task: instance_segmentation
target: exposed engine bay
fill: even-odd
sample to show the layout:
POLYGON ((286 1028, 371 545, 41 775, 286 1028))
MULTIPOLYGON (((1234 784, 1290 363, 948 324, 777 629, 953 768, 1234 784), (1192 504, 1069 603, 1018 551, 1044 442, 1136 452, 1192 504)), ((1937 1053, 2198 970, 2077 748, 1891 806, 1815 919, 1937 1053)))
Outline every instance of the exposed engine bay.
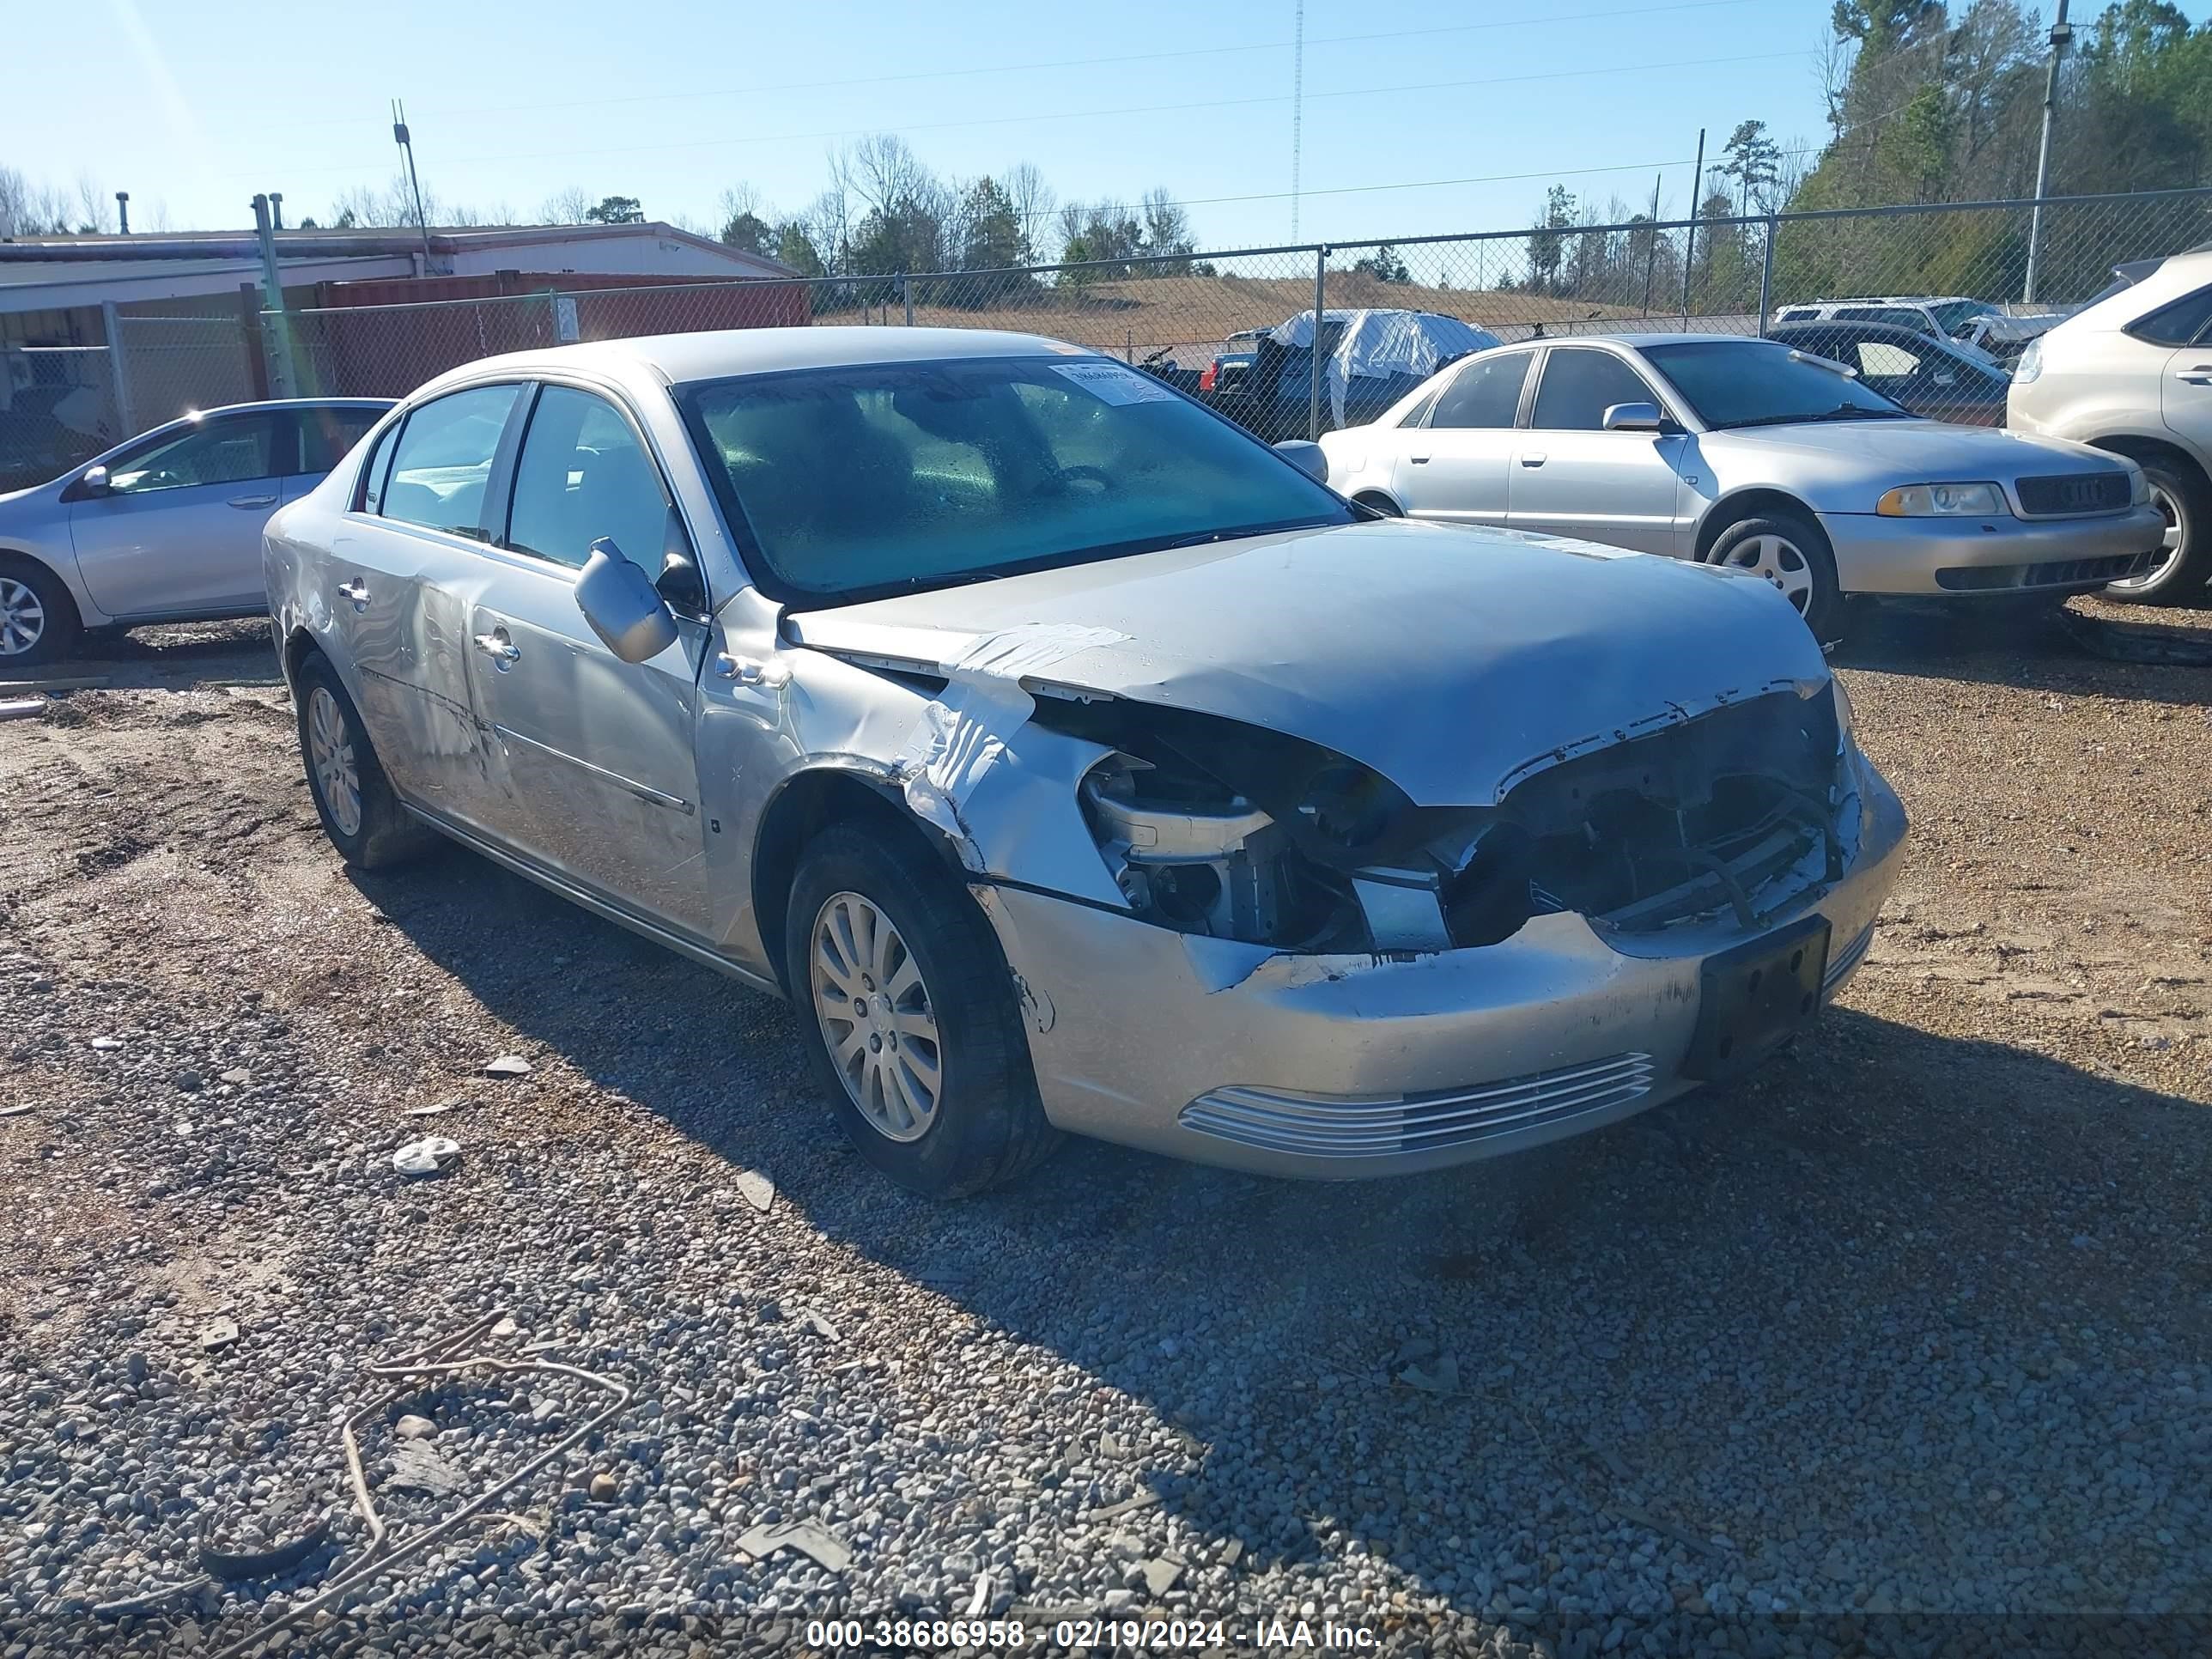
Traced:
POLYGON ((1113 749, 1081 781, 1081 808, 1115 882, 1137 915, 1165 927, 1302 951, 1415 952, 1499 943, 1545 912, 1577 911, 1601 930, 1634 935, 1730 912, 1748 930, 1817 881, 1840 878, 1844 855, 1835 824, 1842 798, 1843 728, 1833 695, 1825 685, 1809 696, 1773 691, 1559 763, 1524 779, 1494 807, 1420 807, 1373 769, 1304 740, 1218 716, 1122 700, 1038 699, 1036 722, 1113 749), (1789 872, 1802 878, 1769 891, 1789 872))

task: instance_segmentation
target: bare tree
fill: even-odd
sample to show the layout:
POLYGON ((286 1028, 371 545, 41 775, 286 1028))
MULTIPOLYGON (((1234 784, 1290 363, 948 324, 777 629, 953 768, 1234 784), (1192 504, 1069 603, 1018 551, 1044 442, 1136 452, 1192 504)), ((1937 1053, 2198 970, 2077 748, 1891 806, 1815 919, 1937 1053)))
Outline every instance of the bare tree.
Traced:
POLYGON ((17 168, 0 167, 0 236, 67 234, 74 228, 71 203, 67 194, 54 186, 33 183, 17 168))
POLYGON ((1042 172, 1033 162, 1022 161, 1008 171, 1001 183, 1012 204, 1020 231, 1025 263, 1044 259, 1057 201, 1056 193, 1045 180, 1042 172))
POLYGON ((74 214, 79 231, 89 234, 112 233, 115 227, 115 203, 89 173, 81 173, 75 184, 76 206, 74 214))
POLYGON ((538 218, 541 222, 559 225, 573 225, 585 223, 585 215, 597 204, 580 185, 570 185, 548 197, 539 210, 538 218))
POLYGON ((878 212, 890 214, 904 203, 917 200, 937 186, 935 177, 914 153, 904 139, 894 133, 871 133, 852 142, 832 157, 832 179, 878 212))

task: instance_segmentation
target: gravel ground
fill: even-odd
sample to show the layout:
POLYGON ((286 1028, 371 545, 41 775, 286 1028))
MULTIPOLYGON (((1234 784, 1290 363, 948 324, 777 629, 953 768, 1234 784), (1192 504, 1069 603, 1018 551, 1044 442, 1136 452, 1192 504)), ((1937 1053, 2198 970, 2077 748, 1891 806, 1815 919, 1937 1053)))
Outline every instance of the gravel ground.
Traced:
MULTIPOLYGON (((1911 863, 1866 967, 1818 1031, 1754 1078, 1540 1152, 1378 1188, 1283 1185, 1074 1143, 1023 1188, 948 1208, 904 1196, 859 1167, 806 1093, 788 1013, 456 850, 396 874, 349 878, 318 833, 262 634, 248 627, 160 630, 118 646, 112 681, 0 732, 0 1659, 116 1647, 210 1653, 314 1592, 363 1542, 337 1425, 386 1395, 364 1368, 503 1311, 485 1346, 605 1372, 635 1394, 609 1428, 392 1573, 301 1650, 718 1652, 799 1647, 806 1619, 1024 1614, 1040 1637, 1062 1612, 1219 1617, 1228 1646, 1258 1645, 1260 1620, 1352 1625, 1386 1645, 1496 1653, 2201 1650, 2212 1607, 2212 670, 2092 657, 2055 625, 1882 612, 1842 655, 1864 742, 1914 812, 1911 863), (193 1586, 202 1536, 284 1538, 321 1512, 330 1540, 288 1573, 193 1586), (850 1553, 751 1553, 751 1528, 811 1521, 850 1553), (392 1152, 427 1133, 462 1148, 439 1177, 401 1177, 392 1152), (117 1619, 98 1608, 177 1584, 167 1603, 117 1619)), ((474 1372, 406 1395, 363 1431, 366 1474, 398 1536, 560 1444, 599 1407, 577 1378, 474 1372)))

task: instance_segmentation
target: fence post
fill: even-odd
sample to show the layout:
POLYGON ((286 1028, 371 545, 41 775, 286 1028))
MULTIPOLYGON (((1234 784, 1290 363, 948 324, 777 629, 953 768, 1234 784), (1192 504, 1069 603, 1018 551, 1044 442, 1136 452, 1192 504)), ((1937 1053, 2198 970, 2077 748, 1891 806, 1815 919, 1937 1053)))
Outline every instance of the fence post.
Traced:
POLYGON ((1321 434, 1321 403, 1323 380, 1322 352, 1322 347, 1325 301, 1325 275, 1328 248, 1325 244, 1316 248, 1313 319, 1310 349, 1310 374, 1308 440, 1316 441, 1321 434))
POLYGON ((117 306, 113 301, 102 301, 101 307, 104 336, 107 343, 112 396, 120 437, 134 435, 140 428, 135 421, 126 355, 117 306))
POLYGON ((1771 307, 1778 219, 1770 212, 1765 222, 1765 235, 1761 271, 1759 302, 1759 335, 1763 338, 1766 337, 1771 307))
POLYGON ((899 276, 899 285, 904 309, 904 325, 911 328, 915 325, 913 296, 908 274, 902 272, 899 276))
POLYGON ((264 343, 270 353, 270 378, 276 398, 289 398, 298 395, 291 351, 291 343, 269 202, 265 195, 257 194, 252 200, 262 268, 264 343))

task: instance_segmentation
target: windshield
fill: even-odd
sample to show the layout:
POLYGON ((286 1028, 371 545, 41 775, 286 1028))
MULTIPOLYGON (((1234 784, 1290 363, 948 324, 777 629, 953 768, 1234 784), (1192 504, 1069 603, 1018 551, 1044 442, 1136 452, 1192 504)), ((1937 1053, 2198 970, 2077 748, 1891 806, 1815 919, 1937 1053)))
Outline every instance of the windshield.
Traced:
POLYGON ((701 458, 733 522, 745 526, 763 586, 781 599, 856 599, 1261 532, 1353 521, 1354 510, 1280 457, 1157 380, 1108 359, 1084 356, 858 365, 702 383, 678 394, 701 458))
POLYGON ((1643 355, 1668 378, 1706 426, 1717 428, 1831 420, 1907 417, 1907 411, 1857 380, 1795 355, 1789 347, 1772 341, 1692 341, 1647 346, 1643 355))
POLYGON ((1979 317, 2002 314, 1999 307, 1989 302, 1972 301, 1957 301, 1930 305, 1929 309, 1937 324, 1948 334, 1955 334, 1965 325, 1979 317))

